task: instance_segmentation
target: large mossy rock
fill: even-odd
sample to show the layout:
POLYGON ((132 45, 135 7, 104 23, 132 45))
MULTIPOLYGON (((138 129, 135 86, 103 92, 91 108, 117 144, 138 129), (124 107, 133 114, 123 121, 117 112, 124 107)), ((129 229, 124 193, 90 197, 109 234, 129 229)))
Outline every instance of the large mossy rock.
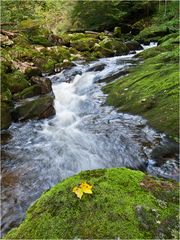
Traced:
POLYGON ((11 73, 6 74, 2 79, 2 83, 7 86, 7 87, 11 92, 12 93, 16 93, 21 91, 30 85, 26 79, 24 75, 24 74, 17 70, 18 71, 15 71, 11 73))
POLYGON ((108 49, 114 52, 115 55, 121 55, 126 54, 130 51, 129 50, 125 44, 121 41, 111 38, 106 38, 101 41, 99 43, 100 46, 106 49, 108 49))
POLYGON ((78 50, 79 51, 90 51, 90 50, 94 45, 94 44, 98 42, 98 40, 94 38, 90 38, 86 37, 88 38, 83 38, 76 40, 72 40, 70 43, 71 47, 72 47, 78 50))
POLYGON ((177 183, 154 178, 136 170, 122 169, 113 169, 86 171, 65 180, 58 184, 50 190, 42 195, 28 210, 26 218, 22 224, 8 233, 4 239, 173 239, 178 233, 178 190, 177 183), (84 194, 81 200, 72 192, 72 188, 85 181, 93 186, 92 190, 93 194, 84 194))
POLYGON ((162 37, 167 35, 173 33, 177 32, 177 29, 172 27, 168 27, 165 25, 155 26, 157 25, 152 25, 152 26, 145 28, 141 31, 140 32, 137 36, 135 36, 134 40, 135 40, 145 43, 145 44, 150 42, 151 41, 159 41, 162 37))
POLYGON ((11 108, 9 104, 4 102, 1 102, 0 106, 1 124, 1 129, 7 129, 11 124, 11 108))
POLYGON ((50 79, 43 77, 33 76, 35 77, 33 77, 30 79, 31 83, 39 86, 41 90, 40 93, 42 94, 46 94, 52 92, 52 84, 50 80, 50 79))
POLYGON ((129 50, 133 51, 136 50, 143 50, 143 48, 140 43, 139 43, 136 41, 128 41, 125 43, 129 50))
POLYGON ((21 121, 29 119, 40 119, 47 118, 55 114, 55 110, 53 104, 53 102, 54 98, 50 96, 43 96, 45 97, 40 97, 37 99, 30 101, 28 101, 19 106, 14 109, 13 114, 13 120, 17 121, 21 121))
POLYGON ((31 86, 27 88, 26 88, 21 92, 13 95, 13 99, 16 100, 28 98, 30 98, 38 95, 41 94, 41 88, 40 86, 36 84, 36 85, 31 86))

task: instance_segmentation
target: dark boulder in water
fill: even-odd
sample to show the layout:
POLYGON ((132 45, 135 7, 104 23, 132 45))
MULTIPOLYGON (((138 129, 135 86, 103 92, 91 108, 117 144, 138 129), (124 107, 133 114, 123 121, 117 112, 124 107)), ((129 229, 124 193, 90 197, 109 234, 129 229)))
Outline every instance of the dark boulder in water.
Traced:
POLYGON ((22 105, 15 108, 12 115, 13 115, 13 120, 17 121, 21 121, 29 119, 40 119, 47 118, 55 114, 55 110, 53 104, 53 100, 54 100, 52 96, 43 96, 45 97, 40 97, 37 99, 23 103, 22 105))

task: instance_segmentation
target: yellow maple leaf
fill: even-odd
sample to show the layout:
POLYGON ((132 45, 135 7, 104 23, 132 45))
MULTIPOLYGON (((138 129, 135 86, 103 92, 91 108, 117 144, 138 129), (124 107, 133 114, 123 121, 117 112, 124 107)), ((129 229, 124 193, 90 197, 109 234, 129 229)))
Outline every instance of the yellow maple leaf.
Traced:
POLYGON ((77 195, 77 197, 81 199, 83 195, 83 190, 79 187, 74 187, 72 191, 77 195))
POLYGON ((92 186, 90 185, 85 182, 83 183, 81 183, 80 187, 84 193, 91 194, 92 194, 92 186))

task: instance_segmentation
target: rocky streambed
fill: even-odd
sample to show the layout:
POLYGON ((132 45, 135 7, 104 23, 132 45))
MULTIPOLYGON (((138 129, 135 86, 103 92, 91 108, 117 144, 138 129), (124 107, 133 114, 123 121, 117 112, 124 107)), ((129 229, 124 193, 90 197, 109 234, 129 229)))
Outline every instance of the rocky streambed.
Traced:
MULTIPOLYGON (((129 68, 137 63, 138 59, 133 58, 134 54, 107 58, 103 58, 90 63, 85 63, 82 61, 76 61, 74 66, 48 78, 52 81, 52 87, 55 99, 54 106, 50 103, 57 113, 48 119, 45 119, 13 123, 9 129, 2 132, 2 231, 3 233, 20 223, 25 216, 26 209, 44 192, 60 181, 83 170, 89 170, 103 168, 115 168, 124 167, 146 171, 153 175, 168 178, 177 179, 178 174, 177 157, 177 146, 168 140, 164 134, 160 133, 149 127, 147 121, 139 116, 118 112, 112 107, 106 105, 106 95, 100 90, 106 83, 126 74, 129 68)), ((36 99, 29 98, 29 104, 36 99)), ((42 98, 42 105, 46 100, 42 98)), ((54 97, 49 96, 50 99, 54 97)))

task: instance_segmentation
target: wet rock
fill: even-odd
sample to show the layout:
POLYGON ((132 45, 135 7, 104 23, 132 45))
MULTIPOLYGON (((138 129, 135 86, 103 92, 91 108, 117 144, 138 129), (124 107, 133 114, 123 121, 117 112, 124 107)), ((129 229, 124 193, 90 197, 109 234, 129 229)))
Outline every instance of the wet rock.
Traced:
POLYGON ((2 175, 2 178, 1 183, 3 187, 14 187, 18 182, 20 173, 18 172, 9 172, 7 173, 2 175))
POLYGON ((28 98, 30 98, 38 95, 41 94, 41 88, 40 86, 36 84, 37 85, 34 85, 24 89, 22 92, 15 94, 14 93, 13 99, 16 100, 28 98))
POLYGON ((0 108, 1 106, 1 129, 7 129, 11 124, 11 109, 10 105, 4 102, 2 102, 0 108))
POLYGON ((125 43, 129 50, 133 51, 136 50, 142 50, 143 48, 140 43, 139 43, 136 41, 129 41, 125 43))
POLYGON ((130 51, 129 50, 125 44, 121 41, 111 38, 106 38, 100 42, 99 43, 100 46, 104 48, 109 49, 113 51, 115 55, 121 55, 126 54, 130 51))
POLYGON ((15 93, 19 92, 26 88, 30 85, 26 78, 24 74, 17 70, 12 73, 7 74, 6 77, 2 79, 2 83, 10 90, 12 94, 15 93))
POLYGON ((22 104, 22 105, 15 108, 12 114, 14 122, 15 121, 23 121, 29 119, 40 119, 47 118, 54 115, 55 114, 55 110, 53 104, 53 97, 49 96, 45 96, 43 97, 39 97, 38 99, 30 101, 28 101, 22 104))
POLYGON ((1 143, 2 145, 9 144, 7 143, 11 140, 9 139, 12 139, 12 134, 11 136, 10 132, 6 131, 2 131, 1 134, 1 143))
POLYGON ((128 70, 121 70, 121 71, 110 76, 106 77, 102 79, 100 79, 96 82, 107 82, 108 83, 113 81, 118 78, 127 74, 128 74, 128 70))
POLYGON ((47 78, 43 77, 41 77, 35 76, 37 77, 32 77, 30 80, 31 83, 39 86, 41 90, 40 93, 42 94, 46 94, 51 92, 52 90, 52 85, 51 81, 47 78))
POLYGON ((93 48, 94 54, 97 58, 106 57, 110 57, 114 56, 114 54, 113 50, 107 48, 100 45, 101 44, 96 43, 93 48))
POLYGON ((42 72, 41 71, 38 67, 32 66, 33 67, 28 67, 25 72, 25 75, 29 78, 33 77, 34 76, 42 76, 42 72))
POLYGON ((104 70, 104 69, 106 65, 107 64, 99 64, 97 65, 96 65, 88 69, 87 71, 100 71, 104 70))
POLYGON ((160 145, 154 148, 151 154, 151 158, 155 160, 156 162, 156 166, 160 167, 162 165, 168 160, 176 158, 177 159, 178 159, 179 149, 179 148, 178 144, 174 142, 175 143, 171 142, 171 143, 169 142, 168 144, 160 145))

